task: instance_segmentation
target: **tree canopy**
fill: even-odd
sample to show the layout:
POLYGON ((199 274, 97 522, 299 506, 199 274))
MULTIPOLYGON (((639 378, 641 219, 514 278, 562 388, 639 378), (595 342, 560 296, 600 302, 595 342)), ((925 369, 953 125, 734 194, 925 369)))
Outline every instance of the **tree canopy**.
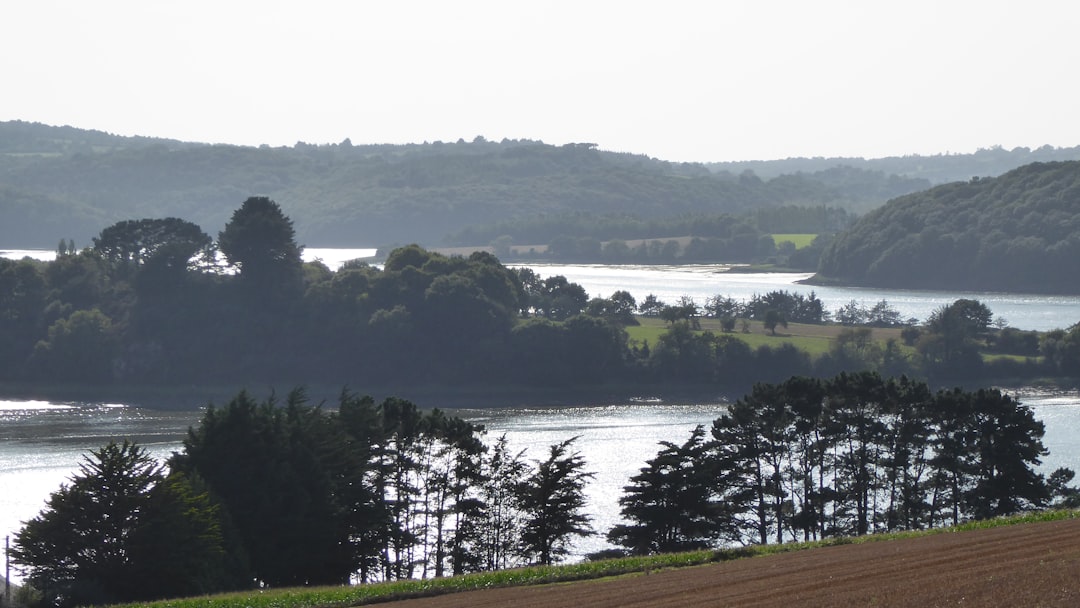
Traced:
POLYGON ((1074 262, 1080 255, 1080 208, 1075 204, 1080 193, 1080 161, 1029 164, 995 178, 975 178, 970 181, 947 184, 926 191, 897 198, 860 219, 855 225, 837 237, 821 256, 818 278, 867 286, 1049 293, 1080 293, 1080 267, 1074 262))
MULTIPOLYGON (((6 221, 0 226, 0 238, 7 247, 52 247, 58 238, 72 238, 83 244, 110 224, 133 217, 185 217, 215 235, 226 222, 238 193, 259 192, 277 201, 290 201, 290 212, 300 223, 299 240, 310 246, 374 246, 413 242, 435 245, 447 237, 476 228, 471 245, 485 245, 508 233, 520 244, 548 243, 556 234, 531 242, 522 239, 539 237, 552 217, 563 227, 583 224, 580 212, 614 226, 620 217, 642 225, 679 216, 750 212, 785 206, 826 206, 863 211, 898 195, 925 189, 931 182, 887 170, 829 166, 811 170, 801 168, 762 178, 694 163, 673 163, 645 156, 602 151, 591 145, 572 144, 556 146, 528 140, 434 142, 402 145, 305 144, 273 148, 199 144, 149 138, 125 138, 92 131, 11 121, 0 123, 0 209, 6 221), (497 231, 499 225, 515 227, 510 233, 497 231)), ((625 233, 604 238, 637 238, 625 233)), ((646 238, 676 235, 653 233, 646 238)))

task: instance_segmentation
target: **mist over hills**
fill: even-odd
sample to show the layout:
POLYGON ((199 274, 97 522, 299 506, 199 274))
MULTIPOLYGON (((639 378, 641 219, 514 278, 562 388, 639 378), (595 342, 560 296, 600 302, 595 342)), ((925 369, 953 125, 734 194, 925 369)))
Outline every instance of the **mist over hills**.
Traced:
POLYGON ((194 222, 215 235, 242 201, 253 195, 270 196, 293 218, 300 242, 307 246, 365 247, 412 242, 433 246, 451 243, 462 234, 486 234, 482 228, 580 214, 599 217, 666 218, 685 216, 747 213, 757 209, 790 205, 839 207, 862 214, 895 197, 927 189, 939 181, 992 175, 1046 156, 1080 158, 1080 147, 980 151, 974 154, 888 159, 794 159, 721 164, 673 163, 641 155, 607 152, 590 143, 555 146, 528 140, 438 142, 402 145, 304 144, 273 148, 205 144, 147 137, 121 137, 97 131, 13 121, 0 123, 0 241, 4 247, 52 247, 63 237, 84 246, 106 226, 124 219, 177 217, 194 222))

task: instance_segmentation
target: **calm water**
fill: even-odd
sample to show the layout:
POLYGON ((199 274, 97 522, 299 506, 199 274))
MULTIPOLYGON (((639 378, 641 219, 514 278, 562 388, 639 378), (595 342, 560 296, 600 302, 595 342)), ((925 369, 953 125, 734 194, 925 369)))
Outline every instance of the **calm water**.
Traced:
POLYGON ((559 265, 537 264, 529 266, 542 277, 562 275, 572 282, 582 285, 591 297, 608 297, 617 290, 628 290, 639 303, 650 293, 667 303, 675 303, 681 296, 690 296, 699 306, 705 304, 708 298, 718 295, 729 297, 737 301, 749 301, 754 294, 763 295, 769 291, 780 290, 808 295, 813 291, 830 313, 853 300, 861 303, 868 308, 884 299, 905 318, 914 318, 924 322, 934 310, 961 298, 976 299, 987 305, 997 318, 1005 319, 1008 325, 1019 329, 1044 331, 1059 328, 1066 328, 1080 321, 1080 296, 1058 296, 980 292, 962 292, 814 286, 800 285, 798 281, 809 278, 813 273, 750 273, 728 272, 730 267, 719 265, 651 266, 559 265))
MULTIPOLYGON (((0 536, 16 533, 21 522, 33 517, 44 507, 47 497, 76 472, 82 455, 112 439, 130 438, 139 441, 161 460, 181 449, 181 439, 189 426, 198 422, 202 410, 160 411, 117 405, 0 401, 0 536)), ((458 415, 486 426, 489 443, 505 433, 515 451, 525 449, 528 462, 545 458, 548 446, 578 436, 576 446, 596 476, 588 485, 589 509, 600 536, 577 544, 575 552, 580 555, 607 547, 602 535, 619 521, 618 499, 630 477, 658 452, 658 441, 685 442, 691 429, 700 424, 707 426, 724 411, 724 403, 690 405, 644 404, 564 408, 522 407, 451 411, 458 415)), ((1046 425, 1045 444, 1050 451, 1042 467, 1044 474, 1064 465, 1080 471, 1080 393, 1026 390, 1015 393, 1046 425)))

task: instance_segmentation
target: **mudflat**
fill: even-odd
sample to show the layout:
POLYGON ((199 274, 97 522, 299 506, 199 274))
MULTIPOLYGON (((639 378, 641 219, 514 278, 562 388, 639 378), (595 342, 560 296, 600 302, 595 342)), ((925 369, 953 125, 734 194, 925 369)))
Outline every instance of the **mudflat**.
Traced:
POLYGON ((496 607, 533 608, 570 607, 579 608, 723 606, 755 607, 942 606, 1080 606, 1080 518, 964 532, 949 532, 918 538, 845 545, 611 579, 527 587, 485 590, 393 602, 393 608, 473 608, 496 607))

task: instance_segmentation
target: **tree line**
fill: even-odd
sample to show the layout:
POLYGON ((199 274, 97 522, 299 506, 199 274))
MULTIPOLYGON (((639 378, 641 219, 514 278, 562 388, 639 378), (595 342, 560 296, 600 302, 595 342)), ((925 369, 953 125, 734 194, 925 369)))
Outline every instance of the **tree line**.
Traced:
MULTIPOLYGON (((211 405, 166 465, 158 464, 136 443, 111 443, 85 457, 79 471, 16 536, 12 555, 46 605, 72 606, 201 594, 224 590, 438 577, 562 561, 575 537, 595 534, 584 491, 592 475, 570 438, 554 444, 537 460, 510 448, 505 435, 486 443, 483 428, 437 410, 422 412, 410 401, 391 397, 381 402, 343 390, 333 410, 310 403, 298 388, 281 401, 272 396, 260 401, 242 391, 221 408, 211 405)), ((593 556, 666 552, 929 528, 1077 502, 1070 469, 1059 469, 1046 478, 1034 470, 1044 455, 1043 426, 1027 407, 996 390, 930 392, 926 384, 861 372, 825 380, 795 377, 778 384, 759 384, 713 423, 710 435, 699 425, 682 445, 666 442, 628 483, 619 501, 624 522, 607 531, 607 540, 619 547, 593 556)))
POLYGON ((688 298, 668 305, 649 295, 639 303, 625 290, 594 298, 562 276, 541 278, 528 268, 508 268, 492 255, 446 256, 412 245, 392 250, 381 268, 354 260, 335 272, 318 262, 303 263, 291 221, 273 200, 259 196, 245 201, 215 240, 192 223, 177 218, 126 220, 108 227, 81 252, 65 240, 53 262, 0 259, 0 380, 60 384, 151 385, 308 382, 386 387, 396 384, 575 387, 586 384, 690 382, 744 391, 750 379, 776 382, 793 375, 829 376, 844 370, 874 369, 885 374, 956 380, 990 377, 1076 374, 1077 327, 1045 334, 990 327, 992 314, 976 301, 962 300, 943 308, 923 325, 906 328, 902 339, 879 344, 867 326, 911 325, 884 301, 868 308, 853 302, 830 314, 816 296, 773 291, 740 303, 720 294, 700 306, 688 298), (750 347, 734 333, 737 319, 762 321, 774 331, 788 323, 838 322, 853 325, 835 341, 829 353, 813 357, 789 345, 750 347), (629 341, 625 328, 636 323, 635 313, 668 319, 671 327, 653 343, 629 341), (698 331, 695 324, 701 315, 723 319, 724 332, 698 331), (1021 355, 1027 359, 982 360, 984 349, 1021 355))
MULTIPOLYGON (((0 241, 7 247, 48 247, 60 235, 84 243, 110 223, 132 217, 184 217, 217 233, 225 224, 237 192, 259 192, 290 204, 289 213, 303 221, 301 240, 316 247, 350 247, 359 242, 377 246, 411 242, 442 244, 447 236, 472 227, 586 210, 599 216, 626 215, 646 221, 690 214, 736 213, 761 207, 835 205, 858 201, 873 207, 888 200, 879 185, 896 181, 904 193, 925 188, 923 182, 864 172, 864 183, 832 181, 827 185, 808 172, 769 180, 712 173, 701 164, 668 162, 644 156, 600 151, 595 144, 549 145, 539 141, 476 139, 401 145, 354 145, 349 140, 327 145, 296 144, 285 148, 193 144, 162 139, 113 137, 106 134, 23 123, 0 122, 0 210, 7 221, 0 226, 0 241)), ((487 244, 500 234, 467 245, 487 244)))
POLYGON ((391 397, 378 404, 371 398, 343 391, 333 412, 310 403, 298 388, 281 401, 272 396, 260 401, 243 391, 222 407, 210 406, 166 465, 157 464, 137 443, 112 443, 90 454, 70 482, 51 495, 44 510, 16 535, 12 555, 48 605, 73 606, 202 594, 223 590, 438 577, 535 563, 552 564, 566 557, 572 538, 593 533, 585 508, 584 487, 590 476, 572 438, 551 446, 544 456, 527 462, 524 451, 511 451, 504 436, 485 446, 482 428, 437 410, 422 412, 410 401, 391 397))
POLYGON ((1047 453, 1041 441, 1045 429, 1026 406, 996 389, 930 391, 927 384, 865 372, 822 379, 795 377, 778 384, 759 384, 713 423, 709 432, 699 425, 683 445, 665 442, 657 455, 631 479, 620 502, 626 522, 609 531, 608 538, 634 554, 707 548, 730 543, 776 543, 929 528, 1043 508, 1053 503, 1076 505, 1077 489, 1068 487, 1074 472, 1060 468, 1045 478, 1034 469, 1047 453))

